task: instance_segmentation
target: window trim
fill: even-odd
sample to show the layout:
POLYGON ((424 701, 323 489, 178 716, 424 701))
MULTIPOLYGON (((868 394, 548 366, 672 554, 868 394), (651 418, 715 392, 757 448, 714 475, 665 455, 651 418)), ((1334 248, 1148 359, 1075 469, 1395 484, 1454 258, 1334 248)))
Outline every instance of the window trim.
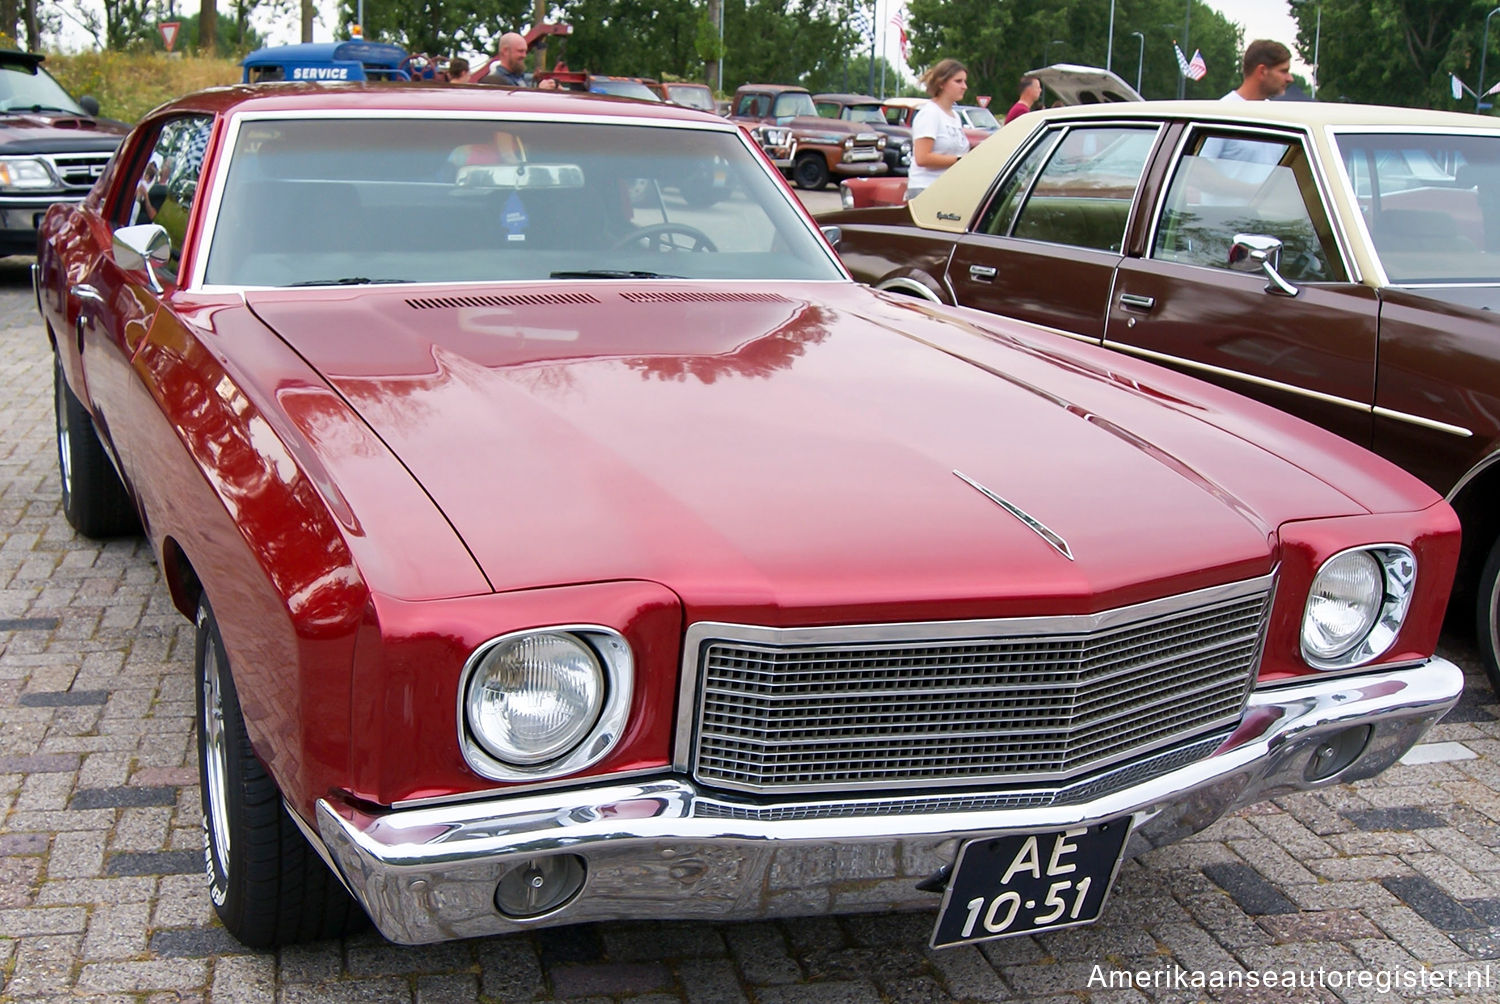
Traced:
POLYGON ((1340 214, 1332 210, 1336 206, 1318 147, 1306 130, 1264 127, 1211 120, 1188 120, 1179 136, 1170 156, 1152 207, 1141 259, 1219 273, 1227 270, 1184 262, 1170 262, 1152 257, 1173 180, 1186 151, 1200 134, 1224 132, 1251 139, 1258 138, 1300 143, 1310 168, 1314 185, 1321 200, 1321 210, 1329 225, 1345 278, 1341 280, 1305 281, 1298 285, 1338 286, 1364 283, 1357 258, 1351 252, 1340 214))

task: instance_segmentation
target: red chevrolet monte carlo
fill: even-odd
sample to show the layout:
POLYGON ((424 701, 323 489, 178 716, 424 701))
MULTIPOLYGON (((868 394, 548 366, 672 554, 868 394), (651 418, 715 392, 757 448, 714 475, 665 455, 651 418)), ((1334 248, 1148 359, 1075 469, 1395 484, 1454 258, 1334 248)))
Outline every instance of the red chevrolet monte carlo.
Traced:
POLYGON ((1461 672, 1433 653, 1459 550, 1456 516, 1431 488, 1340 438, 1205 383, 1026 324, 859 287, 748 135, 728 121, 671 106, 535 91, 277 86, 204 92, 162 107, 139 124, 85 204, 48 213, 36 268, 36 295, 56 357, 56 411, 64 513, 86 535, 145 532, 178 608, 199 626, 195 665, 209 892, 228 930, 251 946, 336 935, 368 914, 390 940, 418 943, 609 918, 742 918, 914 908, 938 910, 934 946, 1082 924, 1097 918, 1122 857, 1175 840, 1256 799, 1374 775, 1404 753, 1460 695, 1461 672), (675 184, 709 162, 726 177, 723 199, 690 207, 675 184))

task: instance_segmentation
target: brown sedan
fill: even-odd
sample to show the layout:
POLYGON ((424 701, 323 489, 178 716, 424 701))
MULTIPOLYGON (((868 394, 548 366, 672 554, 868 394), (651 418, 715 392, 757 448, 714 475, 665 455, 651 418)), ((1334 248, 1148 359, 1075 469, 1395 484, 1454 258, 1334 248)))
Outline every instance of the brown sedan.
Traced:
MULTIPOLYGON (((1061 327, 1083 339, 1189 371, 1318 423, 1401 464, 1447 496, 1463 519, 1465 539, 1457 602, 1473 617, 1491 681, 1500 679, 1500 326, 1492 311, 1500 308, 1500 123, 1479 116, 1381 107, 1283 102, 1161 102, 1060 109, 1022 116, 968 156, 909 204, 848 209, 819 220, 840 229, 838 249, 855 277, 880 288, 1061 327)), ((846 207, 890 197, 845 182, 846 207)))

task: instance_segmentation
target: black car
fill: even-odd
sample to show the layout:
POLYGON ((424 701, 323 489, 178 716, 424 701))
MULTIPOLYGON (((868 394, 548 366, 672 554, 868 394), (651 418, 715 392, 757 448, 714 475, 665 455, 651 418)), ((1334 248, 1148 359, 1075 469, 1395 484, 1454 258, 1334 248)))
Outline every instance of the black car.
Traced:
POLYGON ((42 66, 43 55, 0 49, 0 254, 28 254, 36 252, 38 224, 45 213, 55 203, 79 203, 101 175, 127 128, 123 123, 100 117, 98 102, 88 96, 76 102, 42 66))

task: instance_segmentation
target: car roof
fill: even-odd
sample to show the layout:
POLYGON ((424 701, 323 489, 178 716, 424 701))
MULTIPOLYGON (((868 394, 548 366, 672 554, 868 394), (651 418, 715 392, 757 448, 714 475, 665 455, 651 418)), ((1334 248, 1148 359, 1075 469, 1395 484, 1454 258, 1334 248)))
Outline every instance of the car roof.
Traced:
POLYGON ((163 105, 157 112, 192 111, 227 114, 326 111, 334 113, 361 111, 456 111, 482 115, 498 112, 522 112, 539 115, 583 115, 693 121, 732 129, 718 116, 679 106, 575 91, 510 88, 476 84, 393 83, 319 83, 293 82, 219 87, 196 92, 163 105))
POLYGON ((1010 122, 945 172, 940 180, 915 196, 908 207, 914 220, 924 228, 961 233, 975 204, 1026 138, 1048 123, 1085 122, 1093 120, 1159 122, 1184 120, 1212 124, 1246 124, 1287 127, 1310 131, 1326 128, 1422 128, 1442 131, 1463 130, 1500 130, 1500 120, 1463 113, 1329 102, 1269 101, 1243 102, 1209 101, 1152 101, 1085 105, 1033 111, 1010 122))
POLYGON ((800 85, 770 84, 742 84, 737 91, 755 91, 784 92, 788 91, 807 92, 807 88, 800 85))
POLYGON ((829 101, 847 104, 880 104, 881 100, 871 95, 847 93, 822 93, 814 95, 815 100, 829 101))
POLYGON ((922 97, 900 96, 893 96, 883 99, 882 103, 885 105, 907 107, 914 107, 927 102, 930 98, 922 97))

